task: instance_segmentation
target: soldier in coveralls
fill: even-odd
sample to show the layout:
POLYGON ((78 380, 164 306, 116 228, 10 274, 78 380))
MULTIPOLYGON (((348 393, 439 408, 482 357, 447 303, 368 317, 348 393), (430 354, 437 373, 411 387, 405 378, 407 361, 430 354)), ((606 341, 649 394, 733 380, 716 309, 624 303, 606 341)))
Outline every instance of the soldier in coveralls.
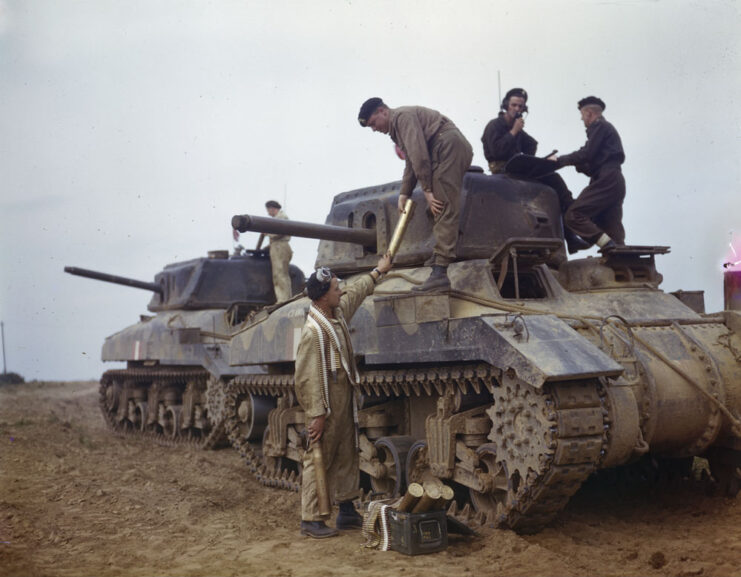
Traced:
POLYGON ((625 156, 620 136, 614 126, 603 117, 603 112, 606 106, 602 100, 594 96, 589 96, 577 102, 582 120, 586 128, 587 142, 582 148, 570 154, 559 156, 554 154, 548 158, 557 161, 559 167, 574 165, 577 171, 585 174, 590 177, 590 182, 569 208, 564 216, 564 224, 591 245, 596 243, 604 253, 624 244, 625 232, 622 222, 622 207, 626 191, 625 181, 621 169, 625 156))
POLYGON ((297 398, 304 411, 309 441, 321 443, 330 495, 340 504, 334 528, 327 526, 323 517, 319 514, 313 453, 311 447, 304 453, 301 498, 301 534, 316 538, 332 537, 338 534, 337 529, 361 528, 362 518, 355 509, 352 501, 359 496, 359 466, 355 423, 358 416, 352 387, 358 377, 347 323, 366 297, 372 293, 379 278, 391 268, 391 257, 387 254, 380 258, 376 268, 368 275, 362 275, 341 291, 337 277, 327 268, 317 269, 307 280, 307 293, 312 302, 301 336, 297 352, 295 372, 295 383, 297 398))
MULTIPOLYGON (((289 242, 291 236, 275 234, 268 234, 270 240, 269 251, 271 263, 273 283, 277 302, 283 302, 289 300, 292 296, 291 282, 289 270, 290 261, 293 255, 289 242)), ((274 218, 289 220, 278 201, 271 200, 265 203, 267 213, 274 218)))
MULTIPOLYGON (((274 292, 278 303, 289 300, 292 296, 292 288, 289 267, 293 254, 289 242, 291 237, 287 235, 273 234, 267 234, 270 241, 269 248, 269 253, 271 264, 274 292)), ((280 219, 289 220, 279 203, 274 200, 270 200, 265 203, 266 211, 271 217, 280 219)), ((239 241, 240 233, 237 229, 233 229, 233 237, 235 241, 239 241)), ((261 245, 266 234, 262 232, 258 244, 258 249, 261 245)))
POLYGON ((432 265, 432 272, 424 284, 412 290, 424 291, 450 288, 450 282, 447 273, 447 267, 456 257, 455 251, 458 237, 460 200, 463 179, 473 157, 472 147, 452 121, 437 111, 419 106, 404 106, 390 109, 380 98, 375 97, 367 100, 361 107, 358 118, 360 125, 388 135, 403 152, 406 161, 398 202, 399 211, 403 211, 404 204, 419 180, 430 211, 434 218, 433 233, 435 240, 432 258, 426 264, 432 265))

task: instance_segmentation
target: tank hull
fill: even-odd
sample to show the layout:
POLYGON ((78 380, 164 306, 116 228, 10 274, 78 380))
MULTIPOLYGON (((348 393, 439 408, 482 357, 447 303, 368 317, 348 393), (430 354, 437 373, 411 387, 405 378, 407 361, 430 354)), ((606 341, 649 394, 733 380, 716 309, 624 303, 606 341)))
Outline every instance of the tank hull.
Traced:
MULTIPOLYGON (((679 464, 672 470, 683 470, 688 458, 706 457, 719 478, 736 479, 741 435, 740 323, 733 312, 703 315, 704 305, 658 289, 662 279, 655 266, 655 257, 668 252, 668 247, 624 247, 604 257, 566 260, 560 245, 562 234, 555 196, 534 182, 469 174, 464 181, 458 259, 448 267, 451 290, 434 294, 412 292, 431 272, 422 262, 431 251, 430 222, 421 210, 411 222, 393 268, 354 314, 350 328, 360 373, 355 389, 359 400, 359 450, 365 490, 395 496, 410 482, 426 480, 450 483, 458 488, 457 511, 462 507, 468 522, 486 522, 522 532, 536 532, 553 520, 584 481, 596 472, 641 462, 649 455, 655 462, 679 464)), ((237 418, 226 418, 230 440, 262 482, 275 487, 298 489, 304 414, 295 397, 293 375, 297 344, 310 303, 303 298, 242 328, 231 340, 230 365, 267 367, 266 373, 239 376, 227 384, 227 406, 233 410, 257 394, 276 399, 262 439, 244 439, 237 418)), ((377 250, 382 252, 394 226, 396 183, 337 195, 326 224, 373 222, 377 230, 377 250)), ((316 264, 329 266, 349 283, 374 265, 378 257, 357 246, 322 240, 316 264)))

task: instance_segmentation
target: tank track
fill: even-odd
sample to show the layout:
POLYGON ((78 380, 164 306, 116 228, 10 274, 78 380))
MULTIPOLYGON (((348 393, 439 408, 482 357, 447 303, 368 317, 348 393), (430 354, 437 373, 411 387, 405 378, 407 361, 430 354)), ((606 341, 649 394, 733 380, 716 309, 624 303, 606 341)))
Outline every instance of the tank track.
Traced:
POLYGON ((494 425, 489 436, 496 446, 498 460, 507 471, 508 487, 505 499, 498 503, 494 524, 498 527, 513 529, 522 533, 535 532, 547 524, 563 509, 570 498, 595 469, 605 451, 609 426, 608 412, 602 387, 597 381, 547 384, 541 391, 520 383, 493 389, 495 404, 487 412, 492 418, 494 425))
MULTIPOLYGON (((500 460, 508 470, 517 471, 518 479, 515 487, 511 474, 507 498, 497 506, 497 512, 474 512, 468 504, 460 510, 452 503, 449 513, 470 524, 481 524, 487 521, 499 527, 514 529, 525 533, 539 530, 561 511, 569 499, 594 470, 605 450, 609 428, 608 410, 602 385, 596 381, 560 383, 539 390, 519 384, 506 387, 498 385, 491 366, 480 364, 403 371, 390 370, 364 371, 356 387, 359 392, 370 395, 413 396, 451 393, 457 389, 463 392, 489 390, 500 401, 490 410, 494 424, 490 437, 503 455, 500 460), (523 406, 530 402, 540 415, 535 418, 531 409, 530 421, 522 422, 523 406), (524 441, 537 437, 542 439, 527 452, 520 449, 524 441)), ((285 469, 269 468, 263 461, 260 447, 240 438, 237 411, 240 400, 247 395, 293 396, 293 376, 284 374, 262 374, 236 377, 226 387, 226 413, 225 427, 230 440, 259 482, 266 486, 295 491, 300 491, 300 475, 285 469)))
POLYGON ((104 420, 109 428, 119 434, 150 439, 159 444, 170 446, 187 444, 205 449, 215 448, 224 437, 224 422, 213 424, 206 437, 199 436, 181 435, 169 436, 160 431, 149 429, 143 430, 132 427, 130 421, 120 419, 116 387, 123 387, 125 383, 129 385, 143 383, 149 386, 153 382, 157 382, 160 386, 175 385, 181 388, 184 382, 196 383, 206 388, 210 373, 200 368, 130 368, 109 370, 102 375, 99 388, 99 403, 104 420))
POLYGON ((294 389, 293 375, 277 374, 240 375, 227 383, 225 390, 225 419, 224 426, 226 434, 233 447, 237 450, 251 472, 260 483, 265 486, 298 492, 301 486, 300 477, 295 471, 268 467, 263 459, 261 447, 257 447, 255 443, 251 443, 239 434, 241 424, 238 414, 238 408, 242 399, 250 394, 275 396, 276 397, 293 395, 294 389))

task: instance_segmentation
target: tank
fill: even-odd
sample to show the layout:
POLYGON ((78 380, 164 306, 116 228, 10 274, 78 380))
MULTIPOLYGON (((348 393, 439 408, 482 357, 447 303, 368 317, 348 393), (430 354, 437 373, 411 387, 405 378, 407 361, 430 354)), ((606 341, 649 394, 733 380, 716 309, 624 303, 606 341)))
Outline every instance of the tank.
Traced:
MULTIPOLYGON (((102 361, 126 362, 126 369, 110 369, 102 375, 100 389, 100 406, 108 426, 113 430, 156 437, 161 440, 191 442, 206 448, 216 447, 224 441, 224 384, 239 374, 264 370, 259 367, 230 365, 230 340, 234 329, 261 308, 278 308, 273 288, 270 262, 266 251, 239 249, 231 255, 226 251, 210 251, 207 257, 170 264, 156 275, 152 283, 76 267, 64 267, 66 273, 150 291, 152 296, 148 306, 149 315, 141 315, 138 322, 106 338, 102 351, 102 361)), ((290 275, 294 294, 302 292, 305 278, 301 270, 291 264, 290 275)))
MULTIPOLYGON (((449 513, 475 522, 531 534, 553 521, 584 482, 597 474, 650 460, 687 475, 696 458, 706 459, 713 476, 730 495, 738 492, 741 455, 741 313, 733 310, 704 315, 704 304, 662 291, 656 259, 670 250, 665 246, 627 246, 603 256, 566 259, 558 200, 553 190, 535 181, 503 175, 489 176, 474 168, 463 179, 457 261, 449 265, 450 291, 433 293, 410 292, 431 273, 425 262, 433 248, 432 221, 419 188, 412 194, 417 206, 394 260, 394 266, 354 315, 350 329, 361 375, 357 384, 360 469, 364 489, 376 497, 401 495, 408 483, 437 479, 457 489, 449 513)), ((294 366, 298 341, 310 302, 303 296, 275 310, 262 310, 234 330, 228 349, 232 374, 225 388, 226 428, 230 441, 265 485, 298 490, 304 416, 294 393, 294 366)), ((315 265, 327 266, 348 282, 370 271, 387 248, 399 217, 396 207, 400 181, 336 195, 324 225, 280 221, 281 230, 269 229, 276 221, 238 214, 231 220, 235 228, 321 238, 315 265)))

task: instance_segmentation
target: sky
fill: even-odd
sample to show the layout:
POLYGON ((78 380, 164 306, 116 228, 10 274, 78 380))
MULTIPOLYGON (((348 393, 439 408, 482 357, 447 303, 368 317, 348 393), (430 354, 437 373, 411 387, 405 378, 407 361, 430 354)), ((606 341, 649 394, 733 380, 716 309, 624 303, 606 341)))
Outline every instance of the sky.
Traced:
MULTIPOLYGON (((64 274, 64 266, 79 266, 150 282, 166 264, 207 255, 208 250, 233 249, 230 222, 232 214, 265 214, 264 201, 276 198, 292 219, 323 224, 336 193, 400 179, 403 168, 388 137, 359 127, 356 116, 364 99, 379 95, 391 106, 418 104, 437 109, 454 121, 474 147, 474 164, 486 166, 480 139, 485 124, 498 113, 499 94, 523 86, 529 94, 526 130, 539 141, 539 153, 570 152, 585 144, 585 134, 575 102, 592 93, 606 101, 605 117, 619 130, 626 153, 624 221, 628 244, 671 246, 670 254, 656 257, 664 291, 703 290, 707 312, 723 310, 723 265, 741 246, 741 0, 404 0, 340 1, 0 0, 0 319, 3 323, 5 368, 31 380, 96 379, 114 365, 100 362, 103 339, 146 315, 150 293, 64 274)), ((318 241, 293 238, 294 261, 308 276, 314 263, 318 241)), ((567 167, 559 171, 576 195, 587 184, 587 177, 567 167)), ((257 233, 244 233, 240 242, 249 248, 257 243, 257 233)))

